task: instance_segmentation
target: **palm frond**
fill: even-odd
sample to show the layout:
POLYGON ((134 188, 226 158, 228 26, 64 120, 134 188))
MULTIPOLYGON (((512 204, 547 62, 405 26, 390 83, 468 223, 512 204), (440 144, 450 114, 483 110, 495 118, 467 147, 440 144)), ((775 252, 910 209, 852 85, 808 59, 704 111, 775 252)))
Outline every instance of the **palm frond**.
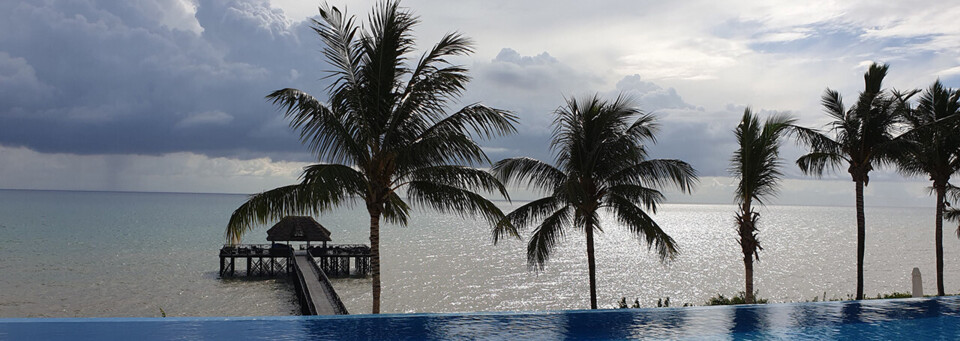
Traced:
POLYGON ((363 162, 366 158, 366 154, 361 144, 357 144, 356 130, 343 124, 341 117, 322 104, 312 96, 299 90, 287 88, 275 91, 266 97, 273 103, 283 109, 285 115, 290 121, 291 128, 299 131, 301 142, 307 144, 308 148, 321 158, 336 163, 350 163, 363 162))
POLYGON ((551 190, 557 187, 567 179, 566 175, 558 169, 550 165, 538 160, 526 157, 519 157, 502 160, 496 163, 491 170, 495 177, 504 183, 521 182, 526 182, 526 186, 544 190, 551 190))
POLYGON ((315 164, 306 167, 301 175, 301 180, 303 184, 320 188, 335 188, 339 191, 352 195, 357 196, 363 195, 368 186, 368 184, 363 174, 357 170, 347 166, 339 164, 315 164))
POLYGON ((806 154, 797 159, 796 163, 803 173, 806 174, 821 177, 828 168, 833 171, 839 170, 843 161, 847 161, 845 157, 836 153, 813 152, 806 154))
POLYGON ((679 252, 676 243, 649 215, 626 198, 615 195, 611 195, 609 202, 609 207, 613 210, 617 217, 618 222, 627 227, 629 231, 639 239, 646 242, 648 248, 655 248, 658 255, 661 261, 675 257, 679 252))
POLYGON ((432 208, 442 213, 454 213, 462 217, 469 215, 478 215, 484 218, 491 226, 495 226, 504 218, 504 214, 494 203, 480 195, 464 189, 431 181, 410 181, 407 188, 407 196, 414 202, 420 205, 432 208))
POLYGON ((821 103, 824 108, 824 112, 835 120, 842 122, 846 120, 846 110, 842 100, 842 96, 837 91, 827 88, 821 98, 821 103))
POLYGON ((387 197, 384 203, 383 212, 383 216, 387 222, 403 226, 407 226, 409 219, 409 212, 410 208, 407 203, 403 201, 401 197, 395 192, 391 192, 387 197))
POLYGON ((528 265, 535 269, 539 270, 543 269, 551 254, 553 249, 556 245, 564 236, 564 227, 571 225, 571 219, 570 215, 571 207, 565 206, 554 212, 543 220, 534 231, 527 246, 527 259, 528 265))
POLYGON ((228 243, 234 244, 240 242, 243 235, 258 225, 263 225, 290 215, 316 215, 332 207, 353 199, 337 188, 332 188, 315 185, 298 184, 281 187, 253 195, 232 214, 226 228, 225 237, 228 243))
POLYGON ((409 179, 410 181, 431 182, 465 189, 476 190, 481 190, 490 193, 497 193, 501 195, 505 198, 509 198, 509 194, 504 186, 498 179, 488 172, 479 169, 462 166, 448 165, 418 168, 407 176, 399 177, 397 181, 403 181, 409 179))
MULTIPOLYGON (((944 210, 943 215, 944 219, 949 221, 960 222, 960 209, 956 208, 948 208, 944 210)), ((960 237, 960 235, 957 236, 960 237)))
POLYGON ((794 136, 798 144, 805 145, 811 150, 838 154, 842 153, 842 145, 824 134, 818 130, 794 125, 789 128, 787 133, 794 136))
POLYGON ((646 187, 661 189, 669 186, 673 186, 683 192, 690 193, 699 181, 696 170, 689 164, 681 160, 663 159, 654 159, 652 160, 645 160, 628 167, 617 173, 612 175, 608 180, 610 184, 641 184, 646 187))
POLYGON ((450 164, 459 164, 473 166, 489 163, 488 157, 479 145, 469 136, 465 133, 452 131, 431 136, 417 141, 413 143, 399 146, 392 151, 396 153, 396 164, 398 174, 405 174, 411 172, 417 168, 450 164))
POLYGON ((558 209, 563 202, 558 198, 553 196, 549 196, 529 202, 515 209, 504 217, 494 228, 493 233, 494 244, 498 243, 500 239, 509 236, 520 238, 520 233, 523 229, 537 221, 541 221, 545 217, 558 209))
POLYGON ((357 47, 356 41, 358 28, 353 16, 348 17, 336 7, 329 7, 326 3, 319 6, 322 22, 311 18, 312 24, 311 28, 320 36, 325 46, 323 53, 327 61, 335 68, 329 71, 327 78, 331 78, 335 81, 327 88, 332 93, 340 93, 345 91, 354 90, 359 87, 360 69, 362 58, 362 53, 357 47))
POLYGON ((607 190, 610 194, 605 197, 605 206, 610 206, 614 203, 609 202, 614 198, 619 198, 628 200, 631 204, 642 207, 647 210, 653 213, 657 213, 657 206, 665 200, 665 196, 658 190, 637 185, 629 184, 622 184, 609 187, 607 190))
POLYGON ((637 118, 625 132, 625 136, 629 136, 633 141, 643 141, 648 140, 656 144, 656 133, 659 132, 659 124, 656 122, 657 118, 654 114, 643 114, 637 118))
MULTIPOLYGON (((409 103, 426 103, 425 107, 441 104, 446 100, 459 95, 463 91, 465 83, 470 80, 464 67, 451 64, 447 59, 448 57, 466 55, 473 52, 472 41, 461 34, 454 32, 445 35, 428 51, 423 54, 410 76, 403 95, 400 113, 409 111, 402 108, 409 103)), ((403 121, 404 116, 400 115, 398 121, 403 121)), ((438 116, 429 116, 435 118, 438 116)))

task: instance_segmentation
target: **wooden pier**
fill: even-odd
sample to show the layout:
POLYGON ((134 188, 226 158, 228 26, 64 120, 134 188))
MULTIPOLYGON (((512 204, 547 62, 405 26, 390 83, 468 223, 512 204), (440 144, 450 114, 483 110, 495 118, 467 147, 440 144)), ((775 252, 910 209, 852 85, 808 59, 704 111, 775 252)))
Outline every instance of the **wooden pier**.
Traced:
POLYGON ((242 245, 226 244, 220 249, 219 260, 220 268, 219 273, 221 278, 243 275, 250 277, 267 277, 292 276, 302 315, 324 315, 347 314, 347 311, 327 277, 366 276, 370 271, 370 246, 357 244, 343 245, 327 245, 331 240, 329 231, 310 216, 286 216, 267 231, 267 240, 273 244, 246 244, 242 245), (291 241, 306 242, 306 245, 299 245, 299 251, 290 245, 291 241), (311 246, 310 242, 321 242, 321 247, 311 246), (245 263, 246 267, 239 272, 237 266, 245 263), (351 270, 351 260, 354 265, 351 270))
POLYGON ((326 247, 310 249, 310 254, 319 260, 320 267, 329 277, 345 277, 352 276, 363 277, 370 273, 370 249, 368 245, 354 244, 347 244, 345 245, 331 245, 326 247), (353 263, 353 267, 351 269, 351 263, 353 263))
POLYGON ((247 245, 224 245, 220 252, 220 277, 235 277, 237 273, 237 260, 246 265, 241 274, 250 277, 273 277, 291 275, 293 270, 290 263, 292 255, 292 248, 284 244, 267 245, 261 244, 249 244, 247 245))
POLYGON ((244 244, 242 245, 223 245, 219 254, 221 278, 236 277, 273 278, 285 276, 292 276, 302 315, 332 315, 348 313, 342 302, 329 281, 328 277, 366 276, 370 270, 370 250, 368 246, 355 244, 345 245, 327 245, 296 250, 287 244, 244 244))
MULTIPOLYGON (((242 276, 251 277, 275 277, 293 275, 293 248, 285 244, 243 244, 241 245, 224 245, 219 254, 220 262, 220 269, 219 273, 221 278, 242 276)), ((370 249, 367 245, 353 244, 347 244, 341 245, 333 244, 328 246, 305 248, 302 251, 316 259, 319 268, 330 278, 351 277, 364 277, 368 275, 371 269, 370 264, 370 249)))

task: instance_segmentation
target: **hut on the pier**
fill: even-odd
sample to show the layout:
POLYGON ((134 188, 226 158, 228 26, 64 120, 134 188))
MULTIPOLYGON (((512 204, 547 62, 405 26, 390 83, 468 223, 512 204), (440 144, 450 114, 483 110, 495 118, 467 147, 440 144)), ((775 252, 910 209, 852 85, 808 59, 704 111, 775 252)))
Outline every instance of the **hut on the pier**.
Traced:
POLYGON ((267 231, 267 241, 276 242, 287 241, 285 242, 298 241, 307 242, 308 247, 311 241, 319 241, 323 243, 323 247, 326 248, 326 243, 331 240, 330 235, 332 233, 311 217, 307 216, 287 216, 282 219, 267 231))

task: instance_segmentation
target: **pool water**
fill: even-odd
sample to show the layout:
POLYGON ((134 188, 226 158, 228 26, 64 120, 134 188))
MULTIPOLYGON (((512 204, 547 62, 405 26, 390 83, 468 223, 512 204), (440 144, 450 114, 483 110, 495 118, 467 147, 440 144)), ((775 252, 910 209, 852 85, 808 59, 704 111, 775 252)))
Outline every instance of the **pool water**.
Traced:
POLYGON ((87 340, 120 339, 152 340, 243 339, 291 340, 474 339, 530 339, 534 340, 577 339, 587 340, 650 339, 709 339, 732 340, 773 339, 960 339, 960 297, 880 300, 707 307, 532 312, 356 315, 326 317, 320 316, 165 318, 58 318, 0 319, 0 340, 87 340))

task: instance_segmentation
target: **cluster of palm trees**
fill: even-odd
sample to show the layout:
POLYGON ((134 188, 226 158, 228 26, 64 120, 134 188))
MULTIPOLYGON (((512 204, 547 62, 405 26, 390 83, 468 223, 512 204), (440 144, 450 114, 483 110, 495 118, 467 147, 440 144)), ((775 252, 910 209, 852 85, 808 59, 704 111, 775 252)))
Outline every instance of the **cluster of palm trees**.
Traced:
POLYGON ((921 94, 918 101, 911 100, 921 90, 901 91, 882 89, 889 65, 873 63, 864 75, 864 89, 853 106, 847 108, 838 92, 827 88, 821 99, 824 111, 831 119, 825 133, 795 125, 795 120, 785 116, 773 116, 761 127, 748 108, 735 132, 740 146, 732 160, 731 173, 739 179, 735 200, 742 206, 736 217, 739 229, 739 241, 743 251, 745 271, 745 302, 753 303, 752 262, 759 250, 756 225, 759 214, 751 209, 751 203, 775 194, 780 175, 779 145, 783 135, 794 134, 799 141, 809 147, 809 152, 795 161, 804 173, 819 176, 828 170, 838 170, 845 165, 855 185, 857 224, 857 286, 856 299, 863 299, 863 271, 865 243, 864 187, 869 185, 869 172, 881 166, 894 167, 906 175, 927 175, 933 183, 932 189, 936 194, 935 241, 937 271, 937 295, 944 295, 943 269, 942 228, 944 214, 956 220, 960 217, 960 211, 954 209, 946 210, 948 191, 960 199, 960 191, 949 183, 951 175, 960 171, 960 90, 946 89, 938 80, 921 94))
MULTIPOLYGON (((519 237, 527 227, 534 227, 527 248, 528 264, 541 269, 568 228, 585 233, 592 308, 597 308, 593 235, 602 231, 598 213, 611 212, 639 241, 656 250, 662 261, 678 254, 676 243, 650 216, 664 199, 661 190, 671 186, 689 194, 697 183, 697 172, 681 160, 649 159, 646 142, 655 142, 656 117, 640 112, 627 97, 607 101, 596 96, 570 99, 557 110, 551 147, 556 158, 552 164, 524 157, 497 161, 489 171, 479 168, 492 163, 475 139, 489 139, 515 132, 516 116, 509 112, 474 103, 447 114, 448 104, 460 96, 469 78, 464 67, 452 63, 449 58, 472 53, 471 41, 457 32, 448 34, 415 60, 409 56, 415 49, 412 29, 420 20, 393 0, 377 4, 364 27, 335 7, 323 5, 312 27, 326 46, 322 52, 333 67, 325 103, 298 89, 279 89, 266 97, 283 110, 300 137, 321 162, 305 168, 299 183, 253 195, 232 214, 225 233, 229 242, 238 242, 250 229, 288 215, 315 214, 346 204, 363 202, 369 214, 372 276, 372 313, 380 313, 381 293, 379 232, 381 220, 403 226, 408 222, 410 203, 460 215, 481 215, 492 227, 495 242, 505 237, 519 237), (548 194, 507 214, 478 192, 495 193, 509 200, 506 183, 526 184, 548 194)), ((748 109, 736 132, 741 148, 734 156, 732 172, 742 180, 735 197, 741 207, 737 217, 747 276, 747 293, 752 300, 752 259, 758 256, 757 214, 751 205, 775 193, 780 173, 778 151, 781 136, 792 133, 811 147, 811 153, 797 161, 803 171, 816 175, 845 161, 857 185, 858 223, 860 233, 858 298, 862 298, 862 262, 863 230, 862 189, 873 166, 897 162, 909 173, 929 172, 926 161, 909 164, 903 151, 921 152, 928 135, 956 143, 943 122, 951 120, 940 114, 942 93, 925 92, 916 108, 909 108, 911 93, 889 93, 879 90, 886 66, 873 66, 867 75, 867 88, 856 105, 846 111, 837 93, 829 90, 823 100, 834 121, 832 138, 815 130, 797 127, 793 118, 777 115, 761 125, 748 109), (911 125, 910 133, 892 136, 897 124, 911 125)), ((939 181, 938 199, 951 190, 960 195, 947 181, 939 181)), ((955 170, 960 166, 955 149, 948 163, 955 170)))

